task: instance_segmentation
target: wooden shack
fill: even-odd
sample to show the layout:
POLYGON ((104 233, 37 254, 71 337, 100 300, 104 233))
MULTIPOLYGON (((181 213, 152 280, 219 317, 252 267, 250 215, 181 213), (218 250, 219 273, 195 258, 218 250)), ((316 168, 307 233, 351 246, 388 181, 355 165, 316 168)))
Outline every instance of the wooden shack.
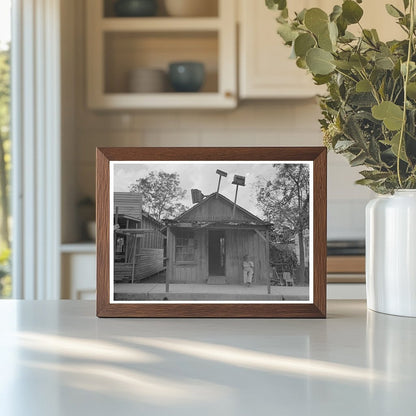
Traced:
POLYGON ((142 210, 142 199, 140 195, 126 192, 114 192, 114 278, 115 282, 138 282, 146 278, 164 270, 164 255, 165 237, 161 231, 163 224, 158 221, 142 210))
POLYGON ((219 193, 213 193, 175 219, 167 221, 167 282, 175 283, 241 284, 243 280, 242 265, 243 257, 246 253, 254 263, 254 284, 266 284, 269 276, 269 232, 271 224, 267 223, 219 193))

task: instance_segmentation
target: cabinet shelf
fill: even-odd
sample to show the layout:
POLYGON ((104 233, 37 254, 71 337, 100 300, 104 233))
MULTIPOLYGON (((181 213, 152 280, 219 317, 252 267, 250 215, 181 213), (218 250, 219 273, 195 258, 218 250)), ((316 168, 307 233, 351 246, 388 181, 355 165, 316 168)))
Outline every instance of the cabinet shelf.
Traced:
POLYGON ((102 110, 115 108, 124 110, 135 109, 200 109, 209 108, 213 109, 222 108, 235 108, 235 98, 231 93, 223 95, 218 93, 167 93, 143 94, 126 93, 104 94, 96 101, 94 107, 102 110))
POLYGON ((114 17, 104 11, 105 2, 101 0, 89 0, 86 3, 87 13, 87 102, 89 108, 98 110, 151 109, 205 109, 228 109, 237 107, 236 6, 235 2, 227 0, 218 0, 218 14, 212 17, 172 17, 164 16, 133 18, 114 17), (204 64, 206 76, 201 91, 197 93, 176 93, 171 91, 172 87, 167 85, 165 92, 146 94, 132 93, 129 84, 129 77, 132 71, 142 68, 156 69, 168 72, 169 64, 177 61, 196 61, 204 64))
POLYGON ((150 32, 189 31, 197 32, 202 31, 216 31, 220 29, 221 25, 221 20, 215 17, 197 18, 184 18, 162 17, 157 17, 153 18, 105 18, 101 19, 101 29, 105 32, 110 32, 114 31, 119 32, 129 31, 142 32, 150 32))

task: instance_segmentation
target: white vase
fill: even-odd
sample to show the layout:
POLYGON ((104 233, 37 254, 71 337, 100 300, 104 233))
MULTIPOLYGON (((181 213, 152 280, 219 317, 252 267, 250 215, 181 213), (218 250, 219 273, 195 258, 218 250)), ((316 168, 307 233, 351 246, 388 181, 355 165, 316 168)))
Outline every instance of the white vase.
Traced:
POLYGON ((393 196, 381 196, 369 202, 366 208, 366 275, 367 305, 369 309, 379 312, 396 315, 416 317, 416 190, 397 190, 393 196))

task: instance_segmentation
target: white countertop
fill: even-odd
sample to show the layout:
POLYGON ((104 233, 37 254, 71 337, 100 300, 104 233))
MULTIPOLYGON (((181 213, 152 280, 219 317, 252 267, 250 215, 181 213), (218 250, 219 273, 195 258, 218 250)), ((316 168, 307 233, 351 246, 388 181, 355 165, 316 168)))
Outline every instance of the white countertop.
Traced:
POLYGON ((167 319, 99 319, 95 317, 95 303, 83 301, 32 302, 28 301, 0 301, 0 415, 8 416, 123 415, 272 415, 401 415, 416 415, 416 319, 395 317, 367 311, 363 301, 329 301, 327 320, 167 319))

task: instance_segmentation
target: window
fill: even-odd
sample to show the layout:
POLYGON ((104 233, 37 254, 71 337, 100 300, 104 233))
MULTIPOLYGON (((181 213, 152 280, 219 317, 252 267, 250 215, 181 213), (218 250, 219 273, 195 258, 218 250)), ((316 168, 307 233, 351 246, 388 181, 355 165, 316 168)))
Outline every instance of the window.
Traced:
POLYGON ((191 262, 195 260, 196 240, 193 232, 187 231, 180 231, 176 236, 176 247, 175 258, 177 262, 191 262))
POLYGON ((12 285, 10 269, 10 225, 11 221, 10 214, 10 175, 11 161, 10 152, 11 148, 10 139, 10 61, 11 21, 11 5, 10 0, 0 0, 0 298, 6 298, 11 297, 12 289, 12 285))

